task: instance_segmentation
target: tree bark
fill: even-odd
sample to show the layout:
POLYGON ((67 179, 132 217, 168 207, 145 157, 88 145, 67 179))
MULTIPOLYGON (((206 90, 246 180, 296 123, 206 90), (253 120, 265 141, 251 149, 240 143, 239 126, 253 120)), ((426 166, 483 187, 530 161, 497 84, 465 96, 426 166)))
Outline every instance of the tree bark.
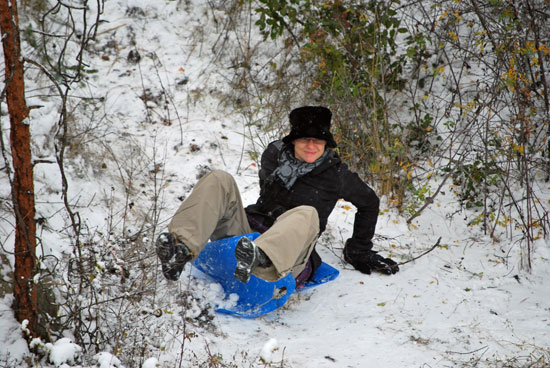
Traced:
POLYGON ((14 299, 14 309, 17 320, 21 322, 28 320, 27 329, 29 337, 36 337, 37 317, 37 296, 33 280, 37 265, 35 252, 36 244, 36 231, 32 157, 30 141, 30 128, 27 120, 29 113, 25 98, 23 62, 21 54, 16 0, 0 0, 0 25, 5 62, 5 81, 6 95, 10 124, 10 142, 13 164, 12 198, 16 221, 15 240, 14 299))

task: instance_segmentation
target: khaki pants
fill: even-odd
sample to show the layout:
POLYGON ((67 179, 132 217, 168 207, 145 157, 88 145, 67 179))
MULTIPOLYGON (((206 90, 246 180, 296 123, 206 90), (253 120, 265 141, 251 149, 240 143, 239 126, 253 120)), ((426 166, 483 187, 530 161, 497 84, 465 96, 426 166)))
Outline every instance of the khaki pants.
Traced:
MULTIPOLYGON (((177 239, 187 245, 196 258, 207 242, 252 232, 247 219, 236 182, 230 174, 220 170, 214 170, 203 177, 199 180, 191 193, 180 206, 170 223, 168 229, 177 239)), ((275 281, 291 272, 296 278, 305 267, 317 239, 319 231, 319 220, 316 208, 309 206, 299 206, 282 214, 276 220, 272 227, 254 241, 257 246, 263 250, 272 262, 272 266, 265 268, 256 268, 253 273, 264 280, 275 281)))

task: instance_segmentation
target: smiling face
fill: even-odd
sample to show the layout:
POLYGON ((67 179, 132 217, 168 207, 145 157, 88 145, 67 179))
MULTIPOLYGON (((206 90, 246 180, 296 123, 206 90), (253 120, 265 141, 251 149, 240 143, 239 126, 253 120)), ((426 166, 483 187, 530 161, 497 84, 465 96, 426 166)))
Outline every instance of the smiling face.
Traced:
POLYGON ((307 163, 311 163, 317 160, 325 152, 326 141, 321 139, 304 137, 296 139, 292 142, 294 146, 294 154, 296 158, 307 163))

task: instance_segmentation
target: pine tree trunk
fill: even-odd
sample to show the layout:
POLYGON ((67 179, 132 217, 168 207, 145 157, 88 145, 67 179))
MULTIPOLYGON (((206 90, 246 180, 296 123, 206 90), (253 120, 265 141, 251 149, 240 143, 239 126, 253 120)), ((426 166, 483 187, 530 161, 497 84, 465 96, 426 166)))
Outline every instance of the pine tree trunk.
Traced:
POLYGON ((28 321, 27 328, 31 336, 36 336, 37 318, 37 299, 33 279, 36 272, 36 232, 32 158, 30 142, 30 128, 27 120, 29 113, 25 98, 24 83, 23 62, 20 50, 17 9, 15 0, 0 0, 0 25, 5 62, 5 80, 7 101, 10 123, 10 141, 13 163, 13 179, 12 196, 16 220, 15 243, 14 302, 14 309, 18 322, 28 321))

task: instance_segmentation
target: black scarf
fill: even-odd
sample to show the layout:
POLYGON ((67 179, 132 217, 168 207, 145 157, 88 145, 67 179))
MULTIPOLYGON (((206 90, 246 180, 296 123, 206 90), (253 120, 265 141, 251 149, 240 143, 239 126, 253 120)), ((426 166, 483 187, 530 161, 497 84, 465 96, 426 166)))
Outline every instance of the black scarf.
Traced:
POLYGON ((281 151, 278 158, 278 165, 267 180, 272 182, 278 177, 282 182, 286 189, 289 189, 293 186, 297 179, 309 173, 313 170, 321 165, 329 155, 329 152, 333 152, 331 150, 325 149, 324 153, 314 162, 310 163, 297 159, 292 152, 292 146, 283 148, 281 151))

